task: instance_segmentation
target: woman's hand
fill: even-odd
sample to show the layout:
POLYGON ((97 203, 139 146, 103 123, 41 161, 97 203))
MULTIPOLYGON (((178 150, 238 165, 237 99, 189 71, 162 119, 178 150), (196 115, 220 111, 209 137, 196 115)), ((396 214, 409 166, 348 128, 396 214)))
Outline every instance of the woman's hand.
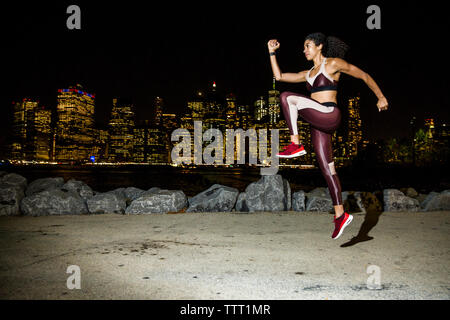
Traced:
POLYGON ((379 112, 383 110, 387 110, 388 108, 388 104, 387 100, 384 96, 380 98, 379 99, 377 103, 377 106, 379 110, 379 112))
POLYGON ((268 48, 269 52, 274 52, 280 47, 280 43, 275 39, 273 39, 268 41, 268 48))

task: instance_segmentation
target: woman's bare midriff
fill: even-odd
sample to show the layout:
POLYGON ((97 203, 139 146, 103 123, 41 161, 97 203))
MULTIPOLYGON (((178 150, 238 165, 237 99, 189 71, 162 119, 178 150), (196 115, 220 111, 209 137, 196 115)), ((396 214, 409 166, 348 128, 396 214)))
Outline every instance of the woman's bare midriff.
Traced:
POLYGON ((337 96, 337 92, 333 90, 334 91, 329 90, 331 91, 326 91, 316 92, 311 94, 311 98, 321 103, 329 102, 333 102, 337 103, 336 96, 337 96))

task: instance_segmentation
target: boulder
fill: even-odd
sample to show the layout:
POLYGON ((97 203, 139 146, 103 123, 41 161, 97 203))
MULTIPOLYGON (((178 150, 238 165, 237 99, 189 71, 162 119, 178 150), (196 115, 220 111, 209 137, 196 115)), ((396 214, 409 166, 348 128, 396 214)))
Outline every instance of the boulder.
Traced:
POLYGON ((422 211, 431 211, 450 210, 450 191, 446 190, 439 193, 435 192, 431 192, 420 205, 422 211))
POLYGON ((414 188, 410 187, 406 188, 401 188, 400 191, 401 191, 408 197, 413 198, 417 198, 417 197, 419 194, 414 188))
POLYGON ((408 211, 417 212, 420 207, 419 200, 408 197, 402 192, 396 189, 384 189, 383 191, 384 211, 408 211))
POLYGON ((127 205, 128 205, 134 200, 138 198, 143 195, 146 191, 139 188, 133 187, 128 187, 123 190, 123 194, 126 200, 127 205))
POLYGON ((7 215, 21 215, 20 208, 20 203, 24 196, 24 191, 20 185, 21 184, 11 184, 7 182, 0 181, 0 216, 7 215))
POLYGON ((109 213, 113 213, 124 214, 126 209, 126 202, 124 197, 118 194, 112 192, 103 193, 97 194, 87 200, 87 206, 90 213, 96 214, 109 213))
POLYGON ((80 195, 73 191, 68 191, 57 188, 51 188, 29 196, 25 196, 20 203, 20 209, 24 215, 38 216, 49 215, 83 214, 89 213, 85 201, 80 196, 80 195))
POLYGON ((307 198, 306 207, 306 211, 313 211, 328 212, 334 210, 332 200, 328 190, 328 188, 320 187, 314 189, 306 194, 306 200, 307 198))
POLYGON ((291 209, 291 201, 292 203, 290 186, 287 180, 283 179, 281 175, 263 175, 261 179, 248 185, 245 191, 239 194, 236 203, 236 211, 248 212, 265 211, 283 211, 291 209))
POLYGON ((69 179, 61 188, 62 190, 73 191, 80 195, 80 197, 84 199, 86 201, 94 196, 94 192, 90 186, 89 187, 86 183, 73 179, 69 179))
POLYGON ((215 184, 206 190, 188 199, 189 206, 186 212, 231 212, 235 205, 239 193, 238 189, 225 186, 219 184, 215 184))
POLYGON ((306 210, 306 206, 305 202, 306 198, 306 195, 304 191, 300 190, 301 191, 294 192, 292 195, 292 210, 295 211, 304 211, 306 210))
POLYGON ((52 177, 48 178, 43 178, 37 179, 30 183, 27 188, 25 192, 26 196, 30 196, 41 192, 45 190, 62 187, 64 184, 64 179, 61 177, 52 177))
MULTIPOLYGON (((125 201, 127 206, 128 206, 132 203, 131 202, 148 192, 154 188, 152 188, 148 191, 143 190, 135 187, 130 187, 124 188, 126 187, 120 187, 122 188, 117 188, 113 190, 105 192, 108 193, 112 193, 123 199, 123 201, 125 201)), ((155 188, 157 189, 159 190, 159 188, 155 188)))
POLYGON ((18 174, 14 173, 7 173, 2 176, 1 175, 0 181, 3 182, 7 183, 11 185, 16 185, 20 187, 23 191, 24 193, 27 188, 28 183, 26 178, 18 174))
POLYGON ((179 190, 162 190, 158 188, 159 190, 155 189, 151 191, 148 191, 138 198, 131 202, 131 204, 127 207, 125 212, 128 214, 139 214, 160 213, 177 212, 183 209, 187 206, 187 198, 183 191, 179 190))

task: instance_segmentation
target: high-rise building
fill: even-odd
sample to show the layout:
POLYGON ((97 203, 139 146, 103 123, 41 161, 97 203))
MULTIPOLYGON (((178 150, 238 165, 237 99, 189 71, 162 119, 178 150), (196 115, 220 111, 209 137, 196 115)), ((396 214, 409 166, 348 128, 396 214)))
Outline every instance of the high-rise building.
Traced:
POLYGON ((167 132, 171 133, 171 132, 179 127, 179 120, 176 114, 174 114, 164 113, 162 116, 162 120, 163 126, 167 131, 167 132))
POLYGON ((108 129, 105 125, 104 127, 97 128, 96 133, 92 154, 95 158, 94 162, 103 162, 108 160, 109 152, 109 134, 108 129))
POLYGON ((109 161, 121 162, 133 160, 133 146, 134 136, 135 120, 134 107, 130 100, 131 99, 115 98, 113 100, 113 105, 109 122, 109 161))
POLYGON ((13 140, 11 146, 11 158, 19 160, 36 160, 47 161, 50 159, 51 133, 51 110, 46 110, 43 106, 39 106, 39 102, 28 98, 26 98, 19 102, 14 103, 13 128, 13 140))
POLYGON ((203 120, 203 129, 206 130, 211 128, 218 129, 225 133, 226 125, 225 100, 223 95, 217 90, 217 87, 214 81, 212 86, 206 95, 206 102, 204 115, 203 120))
POLYGON ((348 104, 348 138, 347 140, 349 152, 351 156, 356 156, 358 152, 358 145, 362 138, 362 125, 360 115, 360 96, 355 96, 357 97, 350 98, 348 104))
POLYGON ((248 128, 253 126, 253 117, 251 116, 250 107, 247 105, 238 105, 237 108, 237 123, 236 127, 238 128, 242 128, 244 130, 248 129, 248 128))
POLYGON ((163 106, 164 106, 163 99, 160 97, 155 97, 153 105, 154 103, 155 115, 154 122, 156 126, 161 126, 162 124, 163 106))
POLYGON ((92 151, 95 136, 94 119, 95 96, 83 90, 82 86, 78 84, 75 86, 71 86, 67 89, 59 89, 57 97, 57 112, 56 135, 56 141, 55 160, 70 160, 89 161, 92 151))
POLYGON ((160 126, 153 125, 147 119, 135 126, 133 130, 134 134, 133 147, 133 161, 156 164, 165 164, 168 160, 166 149, 167 132, 160 126))
POLYGON ((238 127, 237 112, 236 99, 235 94, 231 93, 226 96, 226 128, 234 128, 238 127))
POLYGON ((254 117, 255 121, 260 122, 266 122, 263 120, 267 119, 268 116, 267 103, 262 95, 258 100, 255 101, 254 106, 254 117))
POLYGON ((280 117, 280 93, 277 89, 276 91, 275 82, 275 78, 273 78, 273 80, 272 89, 268 91, 268 96, 269 118, 269 123, 274 124, 275 124, 279 121, 280 117))
POLYGON ((202 121, 203 119, 206 108, 206 105, 205 96, 204 92, 199 90, 196 93, 187 103, 187 106, 191 117, 193 121, 202 121))

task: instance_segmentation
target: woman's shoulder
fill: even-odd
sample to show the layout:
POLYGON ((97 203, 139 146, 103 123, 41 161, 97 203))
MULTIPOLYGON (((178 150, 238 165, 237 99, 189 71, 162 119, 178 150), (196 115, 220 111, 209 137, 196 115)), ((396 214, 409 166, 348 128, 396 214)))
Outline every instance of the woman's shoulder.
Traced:
POLYGON ((347 62, 344 60, 340 58, 334 57, 330 58, 327 58, 326 64, 328 69, 332 72, 330 73, 334 73, 340 70, 347 62))
POLYGON ((347 62, 344 59, 336 57, 330 57, 326 59, 326 64, 332 66, 337 66, 347 62))

